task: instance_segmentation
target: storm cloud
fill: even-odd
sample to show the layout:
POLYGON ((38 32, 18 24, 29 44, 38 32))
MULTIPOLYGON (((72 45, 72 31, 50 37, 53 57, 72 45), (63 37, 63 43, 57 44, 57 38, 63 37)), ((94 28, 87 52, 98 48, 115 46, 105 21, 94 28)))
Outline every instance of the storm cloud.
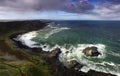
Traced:
POLYGON ((38 18, 38 15, 41 15, 42 12, 48 12, 48 13, 44 15, 44 19, 46 16, 46 18, 50 16, 51 13, 49 12, 65 12, 65 14, 61 13, 54 13, 55 15, 59 15, 61 16, 66 15, 68 16, 64 16, 67 17, 69 16, 67 14, 71 13, 73 14, 77 14, 78 16, 75 15, 76 18, 79 19, 76 17, 82 17, 80 16, 84 14, 85 16, 86 14, 85 18, 91 17, 89 18, 93 19, 91 18, 100 19, 120 19, 120 0, 0 0, 0 17, 4 17, 3 18, 8 15, 10 18, 12 13, 13 17, 15 13, 15 16, 26 14, 31 14, 28 17, 28 18, 32 16, 32 17, 34 16, 38 18), (36 15, 37 13, 37 17, 36 15))
POLYGON ((103 0, 98 6, 99 13, 98 11, 98 13, 101 17, 112 18, 120 17, 120 0, 103 0))
POLYGON ((79 0, 75 2, 74 2, 67 0, 69 1, 65 2, 64 7, 63 6, 64 10, 71 12, 82 13, 84 13, 89 12, 94 9, 94 7, 91 3, 90 4, 88 0, 79 0))
POLYGON ((106 2, 118 4, 120 3, 120 0, 103 0, 106 2))
POLYGON ((54 11, 58 11, 61 10, 59 11, 74 12, 78 12, 76 13, 82 12, 86 12, 90 11, 95 7, 87 0, 79 0, 75 1, 71 0, 0 0, 0 11, 7 11, 11 10, 16 11, 25 11, 23 12, 28 11, 40 11, 47 10, 52 11, 56 10, 54 11))

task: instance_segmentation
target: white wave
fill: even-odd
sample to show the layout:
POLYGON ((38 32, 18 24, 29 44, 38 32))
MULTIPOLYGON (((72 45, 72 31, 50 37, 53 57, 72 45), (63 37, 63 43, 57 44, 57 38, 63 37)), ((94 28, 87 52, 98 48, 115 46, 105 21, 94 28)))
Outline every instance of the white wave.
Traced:
POLYGON ((70 29, 71 28, 64 27, 58 28, 60 27, 54 27, 50 25, 48 25, 48 26, 43 29, 42 29, 38 31, 31 31, 33 32, 26 33, 22 35, 20 35, 16 38, 15 39, 15 40, 23 42, 22 43, 22 44, 27 46, 31 48, 38 47, 42 47, 46 45, 47 46, 46 47, 42 49, 47 50, 51 47, 50 46, 45 44, 45 45, 39 45, 41 46, 37 45, 38 43, 32 40, 34 37, 38 37, 37 36, 40 32, 41 36, 40 38, 42 39, 46 39, 50 37, 52 35, 61 31, 70 29))
POLYGON ((43 36, 45 40, 46 39, 50 37, 50 36, 61 31, 71 29, 67 27, 55 27, 60 24, 56 24, 53 22, 51 23, 50 23, 47 25, 48 26, 43 29, 38 31, 40 32, 38 33, 47 32, 43 34, 45 35, 43 36))
POLYGON ((113 56, 120 57, 120 54, 119 53, 111 52, 109 53, 107 53, 113 56))
POLYGON ((87 63, 91 65, 87 66, 84 66, 81 70, 82 72, 86 72, 87 73, 90 69, 93 70, 100 72, 108 73, 113 74, 119 76, 120 76, 120 72, 115 70, 110 70, 109 68, 101 67, 99 65, 99 67, 93 64, 87 63))
POLYGON ((34 45, 37 43, 31 40, 32 39, 37 36, 37 31, 31 31, 33 32, 26 33, 22 35, 19 35, 16 39, 17 41, 21 41, 22 43, 22 44, 26 45, 31 48, 36 47, 38 46, 34 45))
POLYGON ((85 66, 80 70, 87 73, 89 70, 94 70, 100 72, 108 73, 113 74, 119 76, 120 76, 120 67, 118 67, 118 65, 112 62, 108 62, 104 61, 100 63, 91 61, 85 59, 80 62, 85 62, 83 63, 87 65, 85 66), (111 69, 105 66, 108 65, 114 67, 111 69), (99 67, 98 65, 99 63, 99 67))
POLYGON ((59 32, 64 30, 68 30, 70 28, 65 27, 63 28, 55 28, 46 34, 45 35, 44 39, 45 38, 46 39, 50 37, 52 35, 59 32))
POLYGON ((108 62, 104 61, 100 63, 96 63, 94 64, 99 64, 104 66, 108 65, 112 66, 116 66, 118 65, 112 62, 108 62))

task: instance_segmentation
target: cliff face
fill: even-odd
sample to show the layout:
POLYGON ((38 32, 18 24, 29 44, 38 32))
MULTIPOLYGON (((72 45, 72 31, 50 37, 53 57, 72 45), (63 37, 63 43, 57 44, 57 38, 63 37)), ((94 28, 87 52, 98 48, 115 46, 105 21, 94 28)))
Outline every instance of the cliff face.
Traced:
POLYGON ((21 30, 28 31, 35 30, 45 27, 47 23, 39 21, 14 21, 12 22, 0 22, 0 31, 3 32, 8 32, 8 29, 10 31, 14 30, 18 31, 21 30))

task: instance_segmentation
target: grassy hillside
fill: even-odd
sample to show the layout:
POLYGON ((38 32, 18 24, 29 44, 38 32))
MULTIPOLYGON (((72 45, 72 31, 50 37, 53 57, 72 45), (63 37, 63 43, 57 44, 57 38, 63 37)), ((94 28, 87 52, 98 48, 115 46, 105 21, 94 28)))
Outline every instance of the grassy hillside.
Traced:
POLYGON ((30 55, 26 53, 24 49, 17 49, 15 45, 13 43, 9 38, 9 36, 16 33, 29 32, 29 31, 41 29, 46 26, 46 23, 45 23, 38 21, 18 21, 14 22, 0 22, 0 76, 51 76, 51 71, 50 73, 49 67, 46 62, 42 60, 39 56, 30 55))

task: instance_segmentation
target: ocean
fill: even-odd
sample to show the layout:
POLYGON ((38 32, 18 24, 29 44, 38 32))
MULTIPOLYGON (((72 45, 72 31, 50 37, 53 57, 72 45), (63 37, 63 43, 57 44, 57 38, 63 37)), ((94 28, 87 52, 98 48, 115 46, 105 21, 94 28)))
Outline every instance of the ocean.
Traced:
POLYGON ((120 22, 118 21, 53 21, 47 25, 45 28, 27 33, 18 36, 17 40, 21 41, 24 45, 26 45, 31 48, 35 47, 39 47, 43 48, 44 51, 51 51, 56 48, 60 48, 62 52, 59 56, 59 60, 66 66, 68 61, 75 60, 78 62, 83 64, 85 66, 81 69, 80 70, 84 72, 88 72, 91 69, 97 71, 114 74, 119 75, 120 75, 120 22), (93 58, 85 56, 82 52, 84 48, 94 46, 98 48, 98 51, 103 55, 98 56, 97 58, 93 58))

